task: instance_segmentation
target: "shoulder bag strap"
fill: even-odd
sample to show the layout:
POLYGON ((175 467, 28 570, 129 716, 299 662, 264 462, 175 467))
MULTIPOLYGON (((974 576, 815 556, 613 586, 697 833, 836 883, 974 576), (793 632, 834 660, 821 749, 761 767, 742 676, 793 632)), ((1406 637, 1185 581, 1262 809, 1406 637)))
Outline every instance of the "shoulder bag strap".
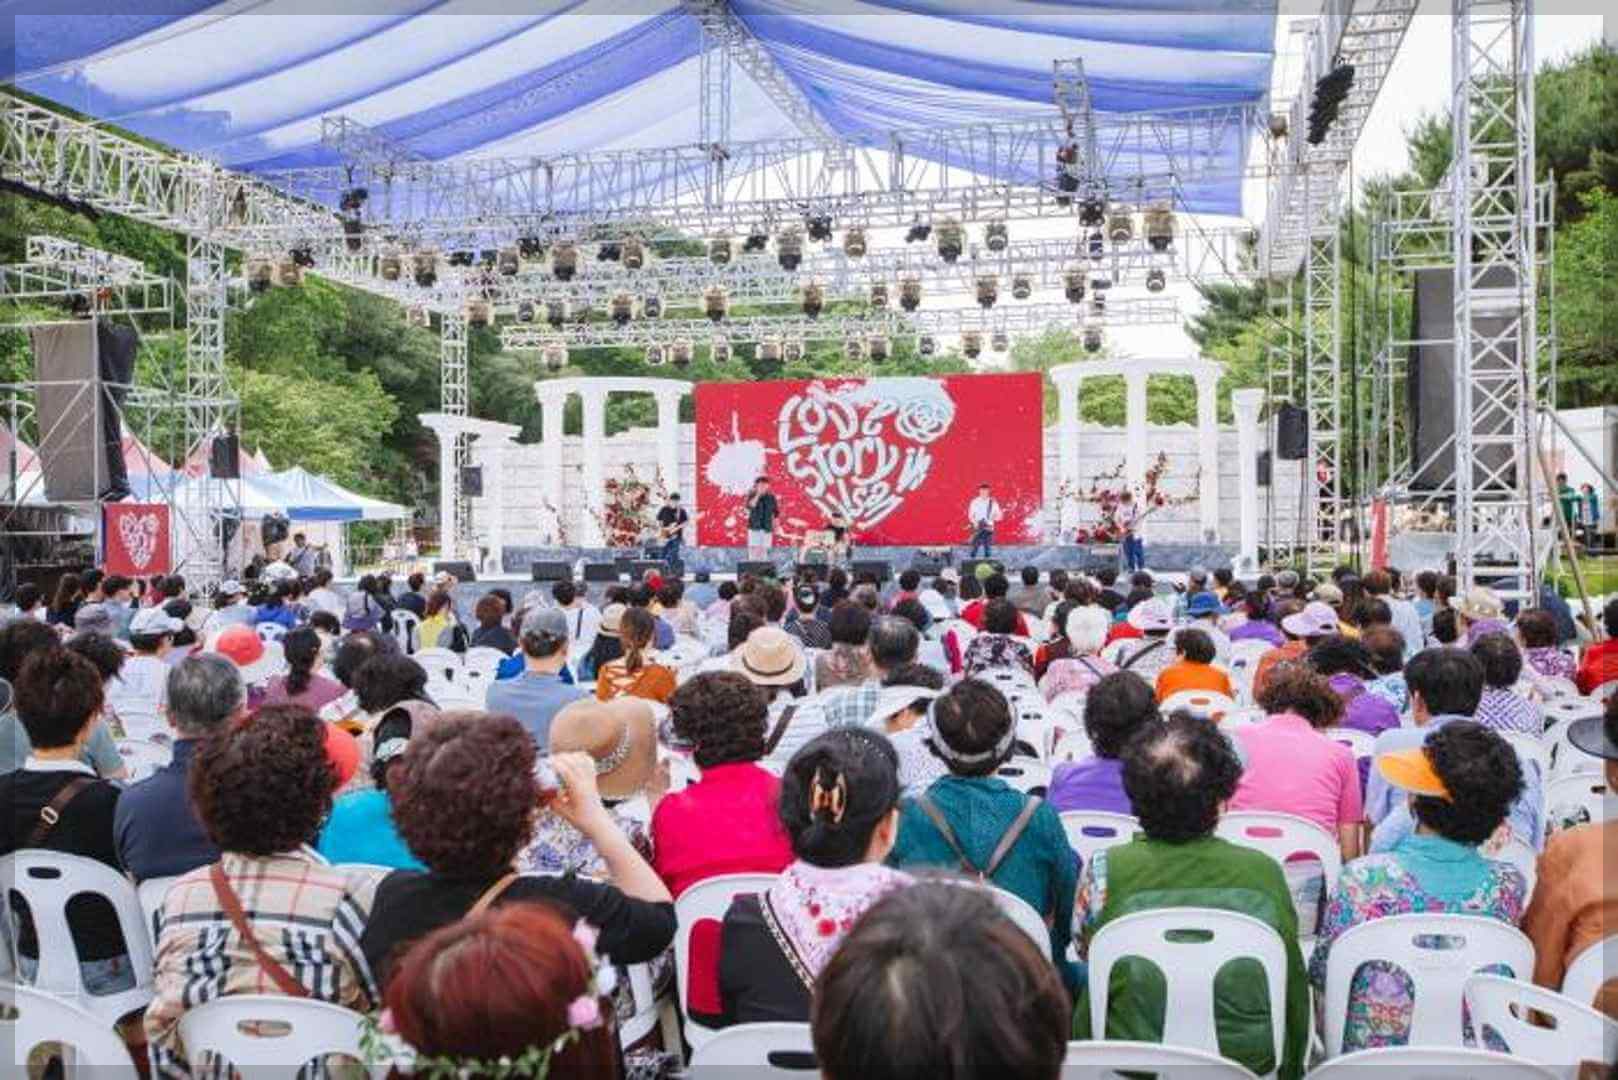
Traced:
POLYGON ((938 809, 924 793, 917 797, 917 804, 939 831, 945 841, 958 858, 963 868, 983 879, 987 876, 973 861, 964 850, 950 825, 938 809))
POLYGON ((96 782, 95 777, 79 776, 68 781, 48 804, 40 810, 38 820, 31 831, 26 846, 32 848, 38 848, 60 819, 61 813, 76 796, 87 787, 96 782))
POLYGON ((1120 670, 1128 670, 1142 657, 1162 646, 1166 643, 1166 639, 1158 639, 1133 654, 1125 663, 1121 665, 1120 670))
POLYGON ((774 910, 767 889, 757 894, 763 920, 768 931, 787 960, 789 965, 811 995, 814 989, 815 977, 806 964, 782 926, 774 910))
POLYGON ((766 741, 765 750, 765 757, 773 752, 783 737, 797 709, 797 704, 793 703, 788 705, 777 720, 766 741))
POLYGON ((300 983, 277 961, 266 952, 248 924, 239 898, 229 882, 219 862, 210 867, 209 876, 217 900, 243 941, 253 953, 260 967, 282 993, 291 997, 306 998, 311 996, 310 992, 300 983))
POLYGON ((1034 796, 1028 798, 1017 816, 997 844, 984 871, 984 878, 991 878, 1025 831, 1033 815, 1042 801, 1041 797, 1034 796))
POLYGON ((480 915, 496 902, 500 897, 519 876, 514 872, 508 872, 487 888, 477 899, 464 917, 471 918, 480 915))

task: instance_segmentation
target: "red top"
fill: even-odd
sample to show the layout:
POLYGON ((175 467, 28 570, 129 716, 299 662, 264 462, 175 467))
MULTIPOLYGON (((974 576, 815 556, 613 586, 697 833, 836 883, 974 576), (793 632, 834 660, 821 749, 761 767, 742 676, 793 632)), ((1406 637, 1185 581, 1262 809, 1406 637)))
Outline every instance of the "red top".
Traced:
POLYGON ((1618 678, 1618 638, 1590 644, 1584 651, 1576 673, 1576 683, 1581 693, 1588 695, 1600 684, 1618 678))
POLYGON ((1105 644, 1111 644, 1119 640, 1140 638, 1144 636, 1144 632, 1126 621, 1119 621, 1112 625, 1105 640, 1105 644))
MULTIPOLYGON (((987 599, 979 599, 971 602, 961 611, 961 618, 979 631, 983 630, 984 615, 987 599)), ((1030 632, 1023 614, 1019 611, 1017 615, 1017 622, 1015 634, 1022 637, 1030 637, 1030 632)))

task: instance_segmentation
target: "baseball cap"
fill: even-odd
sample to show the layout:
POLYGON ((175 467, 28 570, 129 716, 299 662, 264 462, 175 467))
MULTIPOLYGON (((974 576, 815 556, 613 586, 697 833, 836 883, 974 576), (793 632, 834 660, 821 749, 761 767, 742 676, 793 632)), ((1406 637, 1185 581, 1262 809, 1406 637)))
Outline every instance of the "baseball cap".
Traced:
POLYGON ((161 607, 150 607, 139 610, 132 619, 129 626, 130 636, 147 636, 177 633, 184 628, 184 623, 161 607))
POLYGON ((1308 603, 1303 610, 1283 619, 1281 624, 1284 631, 1297 637, 1304 638, 1323 636, 1338 633, 1340 626, 1338 615, 1329 605, 1318 600, 1308 603))
POLYGON ((211 636, 205 645, 204 651, 219 654, 232 662, 239 670, 245 683, 250 684, 269 674, 273 660, 268 654, 264 643, 252 628, 240 625, 232 625, 221 629, 211 636))
POLYGON ((1174 625, 1168 607, 1156 599, 1143 601, 1129 611, 1128 621, 1130 625, 1143 631, 1168 630, 1174 625))
POLYGON ((1214 594, 1207 592, 1199 592, 1191 595, 1187 601, 1186 613, 1191 616, 1201 616, 1227 613, 1227 610, 1214 594))
POLYGON ((1447 800, 1451 799, 1450 792, 1442 779, 1433 768, 1431 760, 1423 746, 1379 755, 1376 759, 1377 769, 1388 783, 1403 790, 1420 795, 1435 796, 1447 800))
POLYGON ((560 640, 567 638, 569 634, 569 621, 566 613, 558 607, 541 607, 530 611, 525 617, 521 625, 523 635, 535 635, 560 640))
POLYGON ((90 603, 82 606, 75 615, 74 627, 77 632, 111 633, 114 626, 113 615, 104 603, 90 603))

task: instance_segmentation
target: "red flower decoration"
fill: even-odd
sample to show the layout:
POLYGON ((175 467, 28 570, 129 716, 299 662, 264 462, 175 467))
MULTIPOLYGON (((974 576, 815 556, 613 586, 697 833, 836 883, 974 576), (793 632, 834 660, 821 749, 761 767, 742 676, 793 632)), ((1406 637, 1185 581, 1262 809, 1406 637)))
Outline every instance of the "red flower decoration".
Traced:
POLYGON ((821 910, 821 906, 817 903, 811 902, 807 909, 812 917, 819 917, 821 910))
POLYGON ((837 925, 833 920, 827 919, 821 919, 817 924, 817 932, 824 937, 829 937, 834 935, 837 930, 837 925))

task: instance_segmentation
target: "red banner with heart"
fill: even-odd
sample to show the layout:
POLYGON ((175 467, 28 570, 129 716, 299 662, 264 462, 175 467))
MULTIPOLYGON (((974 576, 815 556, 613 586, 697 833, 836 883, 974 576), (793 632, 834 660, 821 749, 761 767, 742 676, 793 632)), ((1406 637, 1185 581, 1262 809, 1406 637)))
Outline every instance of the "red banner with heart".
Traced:
POLYGON ((134 577, 148 577, 154 574, 167 574, 171 572, 170 507, 160 504, 117 503, 103 505, 103 565, 108 573, 134 577))
POLYGON ((1043 504, 1043 398, 1039 374, 1010 374, 698 384, 695 390, 699 543, 740 547, 746 541, 746 497, 758 475, 769 476, 780 507, 776 543, 795 544, 805 531, 822 529, 835 510, 845 514, 856 545, 962 546, 970 541, 969 505, 980 482, 988 484, 1004 515, 994 537, 997 544, 1038 542, 1043 504))

